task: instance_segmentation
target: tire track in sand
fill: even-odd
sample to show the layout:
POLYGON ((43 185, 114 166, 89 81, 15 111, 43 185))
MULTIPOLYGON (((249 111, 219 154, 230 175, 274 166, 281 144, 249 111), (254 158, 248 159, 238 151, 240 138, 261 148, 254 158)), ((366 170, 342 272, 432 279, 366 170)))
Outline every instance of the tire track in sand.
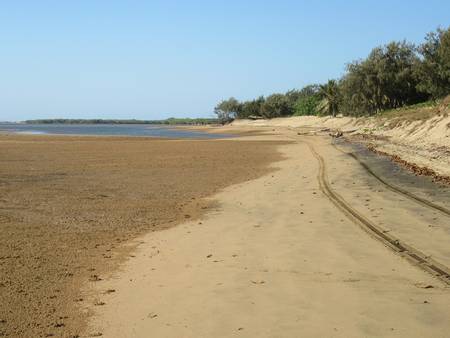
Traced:
POLYGON ((319 182, 319 186, 324 195, 350 219, 371 235, 379 240, 387 246, 419 267, 435 276, 450 286, 450 269, 446 266, 434 260, 428 255, 389 234, 383 229, 369 220, 349 205, 344 198, 331 188, 327 178, 325 161, 310 143, 303 140, 299 140, 308 146, 312 154, 317 160, 319 164, 319 172, 317 177, 319 182))
POLYGON ((376 179, 390 190, 396 193, 400 194, 421 205, 432 209, 440 212, 447 216, 450 216, 450 210, 442 206, 436 204, 430 201, 420 197, 408 191, 396 186, 389 183, 379 176, 365 163, 353 152, 347 152, 343 150, 338 147, 333 143, 332 144, 333 147, 340 152, 349 156, 356 160, 368 173, 376 179))

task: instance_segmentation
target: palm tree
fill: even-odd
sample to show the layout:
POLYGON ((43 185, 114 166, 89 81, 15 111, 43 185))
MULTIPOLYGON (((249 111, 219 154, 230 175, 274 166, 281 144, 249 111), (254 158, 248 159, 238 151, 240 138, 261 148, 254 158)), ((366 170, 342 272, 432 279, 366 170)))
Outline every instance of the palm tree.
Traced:
POLYGON ((331 115, 335 117, 339 111, 339 103, 340 97, 339 86, 336 80, 329 80, 326 84, 320 85, 319 94, 321 98, 322 96, 322 101, 319 103, 318 108, 319 112, 324 115, 331 115))

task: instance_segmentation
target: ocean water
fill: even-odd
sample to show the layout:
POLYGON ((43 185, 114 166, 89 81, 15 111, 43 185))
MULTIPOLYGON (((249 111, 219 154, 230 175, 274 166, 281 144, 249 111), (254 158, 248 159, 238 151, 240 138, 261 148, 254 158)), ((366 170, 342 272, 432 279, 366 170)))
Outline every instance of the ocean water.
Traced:
POLYGON ((40 134, 81 135, 112 136, 129 136, 152 137, 177 138, 197 138, 208 139, 230 137, 230 135, 222 134, 210 134, 198 131, 172 129, 168 126, 137 124, 51 124, 4 124, 0 123, 0 132, 4 132, 39 135, 40 134))

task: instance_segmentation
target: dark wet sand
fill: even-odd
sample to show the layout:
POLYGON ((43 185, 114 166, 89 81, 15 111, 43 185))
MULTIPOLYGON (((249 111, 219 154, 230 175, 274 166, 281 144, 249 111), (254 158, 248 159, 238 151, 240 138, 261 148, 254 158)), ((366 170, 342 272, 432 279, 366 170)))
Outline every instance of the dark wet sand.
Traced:
POLYGON ((167 228, 189 218, 194 218, 213 206, 204 198, 231 184, 253 179, 269 171, 268 164, 281 158, 276 149, 280 142, 217 140, 208 141, 186 140, 160 140, 144 138, 0 135, 0 304, 0 336, 13 337, 77 337, 86 320, 86 313, 82 311, 85 301, 80 291, 81 284, 89 280, 102 279, 130 254, 132 246, 123 244, 143 233, 167 228))

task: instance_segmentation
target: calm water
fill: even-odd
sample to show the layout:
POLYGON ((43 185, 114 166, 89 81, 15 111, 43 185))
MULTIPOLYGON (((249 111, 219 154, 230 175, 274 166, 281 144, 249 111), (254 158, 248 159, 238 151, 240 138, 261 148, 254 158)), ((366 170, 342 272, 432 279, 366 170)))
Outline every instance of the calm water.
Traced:
POLYGON ((218 138, 229 137, 229 135, 223 134, 209 134, 195 131, 170 129, 170 127, 165 126, 153 125, 125 124, 121 125, 103 124, 82 124, 78 125, 60 124, 0 124, 0 132, 6 132, 30 134, 52 134, 75 135, 123 136, 141 136, 154 137, 177 138, 218 138))

